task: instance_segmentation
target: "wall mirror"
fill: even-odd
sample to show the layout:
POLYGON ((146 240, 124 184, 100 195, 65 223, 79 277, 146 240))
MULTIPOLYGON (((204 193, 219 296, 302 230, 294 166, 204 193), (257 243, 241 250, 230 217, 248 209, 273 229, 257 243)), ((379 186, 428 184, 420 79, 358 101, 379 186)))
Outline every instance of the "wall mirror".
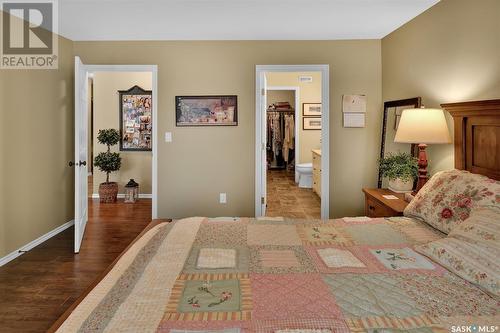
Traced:
MULTIPOLYGON (((418 148, 415 144, 409 144, 395 143, 394 140, 396 132, 401 116, 402 111, 406 109, 417 108, 421 108, 421 97, 416 97, 407 99, 384 102, 384 107, 382 127, 382 134, 380 156, 380 160, 391 153, 396 153, 399 151, 403 152, 406 151, 410 153, 414 156, 417 156, 418 148)), ((382 187, 383 179, 380 171, 379 170, 378 181, 378 188, 382 187)))

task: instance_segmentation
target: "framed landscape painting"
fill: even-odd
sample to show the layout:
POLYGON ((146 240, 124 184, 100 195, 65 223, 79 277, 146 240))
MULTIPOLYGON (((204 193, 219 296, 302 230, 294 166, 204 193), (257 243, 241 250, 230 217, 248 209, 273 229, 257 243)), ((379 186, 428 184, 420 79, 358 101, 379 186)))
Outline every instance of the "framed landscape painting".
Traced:
POLYGON ((136 85, 128 90, 119 91, 120 125, 120 151, 152 151, 152 92, 145 90, 136 85))
POLYGON ((222 95, 220 96, 176 96, 175 100, 176 106, 176 126, 237 126, 237 95, 222 95))

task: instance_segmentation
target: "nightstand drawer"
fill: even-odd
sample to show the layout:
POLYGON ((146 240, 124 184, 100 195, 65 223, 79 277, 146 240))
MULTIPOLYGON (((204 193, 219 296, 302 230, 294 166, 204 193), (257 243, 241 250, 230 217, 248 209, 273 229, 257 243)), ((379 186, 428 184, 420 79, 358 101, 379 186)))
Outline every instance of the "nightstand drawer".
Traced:
POLYGON ((404 194, 396 193, 387 189, 376 189, 362 188, 365 195, 365 215, 371 217, 382 217, 399 216, 403 215, 404 210, 408 204, 404 199, 404 194))
POLYGON ((400 215, 402 215, 397 212, 370 197, 366 197, 365 204, 365 215, 369 217, 387 217, 400 215))

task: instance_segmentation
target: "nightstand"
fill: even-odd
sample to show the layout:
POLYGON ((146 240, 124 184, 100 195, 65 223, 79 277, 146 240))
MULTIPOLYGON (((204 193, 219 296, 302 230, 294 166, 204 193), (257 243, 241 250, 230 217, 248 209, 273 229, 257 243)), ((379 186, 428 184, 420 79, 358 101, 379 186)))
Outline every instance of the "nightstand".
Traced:
POLYGON ((404 193, 396 193, 390 190, 386 189, 368 189, 364 188, 363 191, 365 195, 365 215, 369 217, 382 217, 399 216, 403 215, 403 211, 408 204, 404 199, 404 193), (393 195, 399 198, 397 199, 387 199, 382 196, 384 195, 393 195))

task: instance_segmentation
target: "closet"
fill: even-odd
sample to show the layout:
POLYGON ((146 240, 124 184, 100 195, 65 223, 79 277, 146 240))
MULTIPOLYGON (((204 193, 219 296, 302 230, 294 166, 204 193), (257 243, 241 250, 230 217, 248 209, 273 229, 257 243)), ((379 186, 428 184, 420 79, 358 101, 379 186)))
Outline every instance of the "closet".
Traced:
POLYGON ((267 110, 267 160, 268 168, 275 169, 286 169, 293 170, 295 162, 295 111, 289 102, 283 101, 285 102, 276 102, 270 105, 267 110))

